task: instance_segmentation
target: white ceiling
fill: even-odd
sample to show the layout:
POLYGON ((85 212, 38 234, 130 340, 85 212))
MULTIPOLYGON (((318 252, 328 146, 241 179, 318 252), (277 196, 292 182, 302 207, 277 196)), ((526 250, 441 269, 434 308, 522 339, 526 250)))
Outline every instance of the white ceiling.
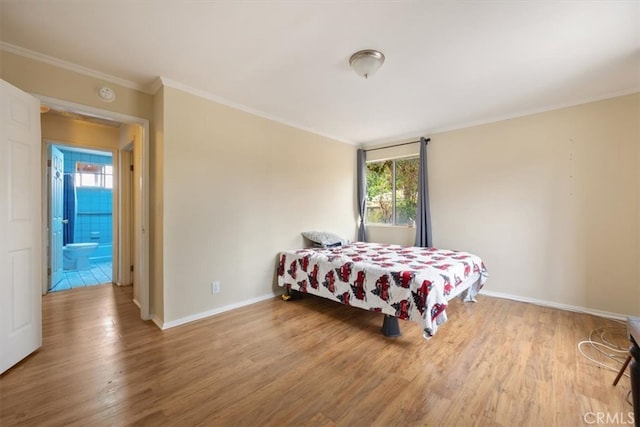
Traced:
POLYGON ((48 0, 0 0, 0 39, 5 50, 27 50, 96 71, 149 92, 158 77, 193 92, 289 124, 350 143, 363 144, 402 140, 441 131, 594 100, 640 90, 640 1, 388 1, 292 0, 288 1, 48 0), (364 80, 348 68, 350 54, 367 47, 383 51, 386 62, 374 77, 364 80))

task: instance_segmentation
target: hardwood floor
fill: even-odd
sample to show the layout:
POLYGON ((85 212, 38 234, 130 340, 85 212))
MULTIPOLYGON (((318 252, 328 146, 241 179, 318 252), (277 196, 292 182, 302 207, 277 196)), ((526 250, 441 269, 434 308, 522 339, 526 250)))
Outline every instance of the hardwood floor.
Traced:
POLYGON ((276 298, 161 332, 152 322, 139 321, 137 308, 131 301, 131 288, 103 285, 46 295, 43 299, 43 347, 0 377, 0 425, 77 426, 171 425, 242 426, 440 426, 573 426, 594 424, 598 417, 630 424, 631 406, 625 401, 631 385, 625 376, 616 387, 612 385, 617 372, 601 369, 581 355, 575 346, 597 327, 616 327, 607 334, 607 340, 628 347, 623 325, 615 321, 479 295, 477 304, 452 301, 448 309, 449 319, 428 342, 423 339, 418 325, 401 321, 402 338, 386 338, 380 334, 381 316, 311 296, 286 303, 276 298))

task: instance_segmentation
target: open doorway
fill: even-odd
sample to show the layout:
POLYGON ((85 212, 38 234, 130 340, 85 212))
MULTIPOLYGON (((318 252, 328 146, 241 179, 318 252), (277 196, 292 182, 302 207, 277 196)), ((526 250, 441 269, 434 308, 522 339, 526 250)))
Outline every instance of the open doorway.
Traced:
MULTIPOLYGON (((95 261, 106 261, 111 255, 111 279, 100 274, 98 279, 101 283, 110 282, 119 285, 133 285, 134 302, 140 307, 141 319, 149 320, 149 241, 147 233, 148 215, 148 138, 149 126, 147 120, 48 98, 40 97, 46 111, 41 116, 43 147, 43 163, 46 164, 50 146, 66 149, 69 157, 89 155, 104 157, 84 159, 77 158, 70 161, 76 181, 85 179, 89 186, 103 182, 112 189, 101 188, 106 193, 111 190, 111 220, 110 237, 105 224, 101 230, 94 223, 78 243, 91 243, 98 239, 98 247, 90 248, 89 267, 95 261), (93 132, 89 138, 77 137, 89 130, 93 132), (111 154, 111 165, 104 159, 111 154)), ((43 224, 43 239, 50 254, 48 243, 55 240, 53 234, 54 222, 46 218, 43 224)), ((64 261, 64 256, 48 255, 46 268, 51 270, 51 275, 64 261)), ((107 203, 101 207, 95 206, 85 213, 95 217, 103 216, 102 223, 109 222, 109 216, 105 212, 107 203)), ((43 294, 49 292, 51 281, 48 275, 43 284, 43 294)), ((50 206, 49 193, 43 190, 43 206, 50 206)), ((70 218, 60 214, 61 231, 70 218)), ((50 186, 46 172, 43 176, 43 189, 50 186)), ((73 238, 79 237, 77 229, 73 238)))
POLYGON ((48 204, 47 209, 49 222, 48 275, 48 292, 55 292, 113 282, 113 246, 114 224, 113 212, 114 202, 114 169, 112 152, 47 143, 48 204))

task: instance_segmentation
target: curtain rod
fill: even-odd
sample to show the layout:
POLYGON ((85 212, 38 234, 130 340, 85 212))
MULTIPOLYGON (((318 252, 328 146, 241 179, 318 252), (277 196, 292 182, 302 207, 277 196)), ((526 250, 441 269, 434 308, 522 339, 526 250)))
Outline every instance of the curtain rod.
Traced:
MULTIPOLYGON (((391 148, 401 146, 418 143, 421 141, 419 140, 415 140, 417 141, 413 141, 402 143, 386 146, 373 148, 364 150, 365 152, 378 150, 383 149, 391 148)), ((430 138, 425 138, 427 143, 430 142, 430 138)))

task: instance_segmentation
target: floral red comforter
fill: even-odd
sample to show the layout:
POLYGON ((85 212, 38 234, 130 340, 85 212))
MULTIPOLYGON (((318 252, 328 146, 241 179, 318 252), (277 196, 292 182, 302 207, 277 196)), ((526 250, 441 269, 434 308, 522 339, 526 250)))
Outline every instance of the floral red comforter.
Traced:
POLYGON ((332 248, 308 248, 280 253, 277 273, 279 286, 324 297, 344 304, 378 312, 419 323, 425 331, 425 337, 433 335, 439 325, 447 320, 445 309, 449 300, 459 295, 468 301, 472 301, 489 276, 484 264, 478 256, 465 252, 432 248, 410 247, 386 244, 357 242, 348 245, 332 248))

